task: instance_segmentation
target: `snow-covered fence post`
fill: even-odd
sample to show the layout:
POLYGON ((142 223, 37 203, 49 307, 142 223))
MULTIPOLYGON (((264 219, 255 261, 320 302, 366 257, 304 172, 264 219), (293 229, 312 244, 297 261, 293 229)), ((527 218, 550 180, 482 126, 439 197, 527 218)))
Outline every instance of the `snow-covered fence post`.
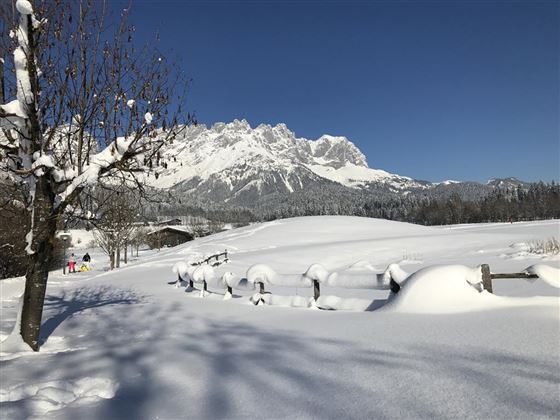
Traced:
POLYGON ((265 292, 264 283, 262 282, 257 283, 259 284, 259 292, 260 294, 264 294, 265 292))
POLYGON ((313 284, 314 294, 314 301, 317 302, 320 296, 320 282, 326 282, 328 277, 330 273, 320 264, 311 264, 302 277, 303 280, 307 279, 307 281, 311 280, 313 284))
POLYGON ((489 266, 488 264, 482 264, 481 267, 482 276, 483 288, 488 291, 488 292, 493 293, 492 284, 492 278, 489 266))
POLYGON ((313 280, 314 296, 314 300, 316 301, 319 299, 320 295, 320 284, 318 280, 313 280))

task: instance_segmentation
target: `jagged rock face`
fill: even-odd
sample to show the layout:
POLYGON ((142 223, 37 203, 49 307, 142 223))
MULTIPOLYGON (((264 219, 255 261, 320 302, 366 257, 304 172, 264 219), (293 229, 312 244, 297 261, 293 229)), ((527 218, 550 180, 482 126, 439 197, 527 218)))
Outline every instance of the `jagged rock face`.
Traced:
POLYGON ((187 128, 173 143, 164 145, 159 161, 156 165, 157 178, 152 175, 146 178, 146 183, 154 187, 173 190, 190 196, 244 206, 254 205, 264 198, 288 196, 302 192, 311 192, 319 196, 324 188, 341 191, 349 191, 350 195, 364 191, 370 194, 416 194, 446 197, 450 194, 457 193, 470 199, 482 196, 495 188, 520 184, 516 179, 491 180, 487 185, 472 182, 446 181, 436 184, 369 168, 364 154, 348 138, 325 135, 316 140, 299 139, 284 123, 273 126, 262 124, 253 129, 245 120, 235 120, 229 124, 217 123, 209 128, 203 125, 187 128))
POLYGON ((147 182, 154 187, 175 189, 179 191, 200 194, 213 200, 247 204, 269 194, 287 194, 304 189, 319 188, 326 183, 333 183, 352 188, 369 188, 372 184, 381 184, 390 189, 416 188, 424 185, 409 178, 391 174, 381 170, 370 169, 362 152, 345 137, 325 135, 316 140, 299 138, 283 124, 273 126, 262 124, 253 129, 245 120, 235 120, 229 124, 217 123, 209 128, 203 125, 187 128, 181 136, 162 150, 157 177, 148 177, 147 182))

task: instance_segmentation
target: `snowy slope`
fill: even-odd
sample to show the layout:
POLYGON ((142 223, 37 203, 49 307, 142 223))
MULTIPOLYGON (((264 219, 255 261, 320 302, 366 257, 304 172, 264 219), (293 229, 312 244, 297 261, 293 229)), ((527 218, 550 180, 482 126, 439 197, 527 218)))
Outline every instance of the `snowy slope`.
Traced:
POLYGON ((228 124, 218 123, 209 128, 203 125, 188 128, 174 143, 166 146, 159 161, 163 168, 157 169, 158 175, 148 177, 147 182, 154 187, 168 188, 183 184, 187 190, 226 190, 231 197, 244 188, 253 188, 266 192, 271 191, 292 192, 303 188, 311 182, 318 182, 325 179, 349 187, 358 187, 372 182, 385 184, 397 190, 406 187, 417 187, 422 185, 409 178, 369 168, 364 155, 347 138, 324 135, 316 140, 299 139, 283 123, 273 126, 262 124, 252 129, 246 120, 235 120, 228 124))
MULTIPOLYGON (((411 285, 393 310, 382 310, 388 291, 323 288, 321 294, 370 300, 372 312, 329 311, 248 304, 248 294, 239 292, 230 300, 223 301, 223 290, 210 287, 212 294, 203 299, 172 284, 176 277, 170 270, 175 263, 228 249, 232 262, 221 268, 243 274, 252 264, 266 263, 279 273, 301 273, 312 263, 321 263, 329 270, 347 269, 351 265, 382 271, 390 263, 398 262, 409 273, 434 264, 460 264, 473 267, 486 262, 496 272, 518 271, 537 262, 559 267, 559 258, 520 253, 518 243, 547 238, 560 232, 559 221, 505 224, 469 225, 432 228, 382 220, 331 216, 280 220, 224 232, 150 255, 115 272, 95 271, 65 278, 58 273, 50 277, 43 326, 44 346, 39 354, 1 353, 0 412, 3 418, 105 419, 110 418, 213 418, 556 418, 560 408, 560 364, 559 291, 540 280, 532 283, 521 280, 494 280, 495 298, 481 307, 478 300, 460 312, 439 311, 407 313, 409 301, 417 291, 426 302, 432 299, 421 284, 426 271, 410 279, 411 285)), ((7 336, 13 325, 21 279, 1 281, 0 333, 7 336)), ((310 297, 310 288, 271 288, 277 296, 310 297)), ((469 291, 469 300, 479 297, 464 282, 457 285, 469 291)), ((439 298, 432 300, 436 308, 450 303, 439 298)), ((445 274, 455 281, 458 269, 454 268, 445 274)))

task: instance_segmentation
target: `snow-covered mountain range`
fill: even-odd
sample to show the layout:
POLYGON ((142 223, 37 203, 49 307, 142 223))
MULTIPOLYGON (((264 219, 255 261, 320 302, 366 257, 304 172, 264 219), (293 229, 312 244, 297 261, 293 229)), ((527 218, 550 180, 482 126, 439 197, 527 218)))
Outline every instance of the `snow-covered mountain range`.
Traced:
POLYGON ((185 132, 162 150, 156 176, 151 176, 146 180, 151 186, 159 188, 172 188, 186 192, 198 192, 210 194, 214 199, 226 200, 243 196, 264 195, 271 193, 289 193, 325 183, 333 183, 352 188, 366 188, 372 184, 381 184, 395 192, 413 188, 423 188, 429 184, 369 167, 365 157, 361 151, 345 137, 325 135, 316 140, 299 138, 283 124, 273 126, 262 124, 253 129, 246 120, 235 120, 230 123, 216 123, 210 128, 200 125, 187 128, 185 132))
POLYGON ((210 127, 202 125, 188 127, 171 143, 165 145, 152 165, 153 169, 146 179, 146 184, 159 189, 170 190, 193 199, 209 200, 213 202, 253 207, 258 205, 273 206, 284 198, 291 200, 311 193, 315 197, 328 196, 343 196, 352 201, 357 194, 366 193, 376 197, 415 194, 428 195, 441 198, 456 194, 467 199, 479 198, 498 188, 503 189, 527 184, 514 178, 492 180, 485 184, 459 181, 427 182, 370 168, 363 153, 346 137, 324 135, 314 141, 298 137, 284 124, 273 125, 261 124, 253 129, 246 120, 235 120, 230 123, 217 123, 210 127))

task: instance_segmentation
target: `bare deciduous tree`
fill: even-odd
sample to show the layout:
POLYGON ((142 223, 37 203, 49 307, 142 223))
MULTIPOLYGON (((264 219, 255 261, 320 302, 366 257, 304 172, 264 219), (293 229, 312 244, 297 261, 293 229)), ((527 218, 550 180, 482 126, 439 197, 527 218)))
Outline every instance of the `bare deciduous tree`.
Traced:
POLYGON ((35 2, 36 10, 30 0, 17 0, 4 10, 4 21, 11 37, 2 39, 4 51, 11 51, 1 68, 5 76, 1 93, 4 97, 0 109, 0 125, 4 134, 0 143, 0 170, 9 173, 9 181, 17 185, 21 195, 19 199, 29 213, 30 227, 27 237, 28 264, 21 318, 21 336, 34 351, 39 349, 39 335, 44 299, 57 224, 66 212, 80 213, 82 192, 106 177, 112 180, 119 178, 143 191, 142 174, 144 163, 157 154, 161 145, 170 140, 191 121, 188 114, 180 125, 182 95, 185 91, 184 78, 155 48, 136 49, 133 41, 134 27, 127 23, 127 9, 122 12, 117 22, 109 21, 106 2, 82 0, 78 2, 35 2))
POLYGON ((97 243, 109 257, 110 261, 110 269, 119 268, 121 260, 121 249, 124 257, 124 262, 127 263, 127 248, 135 230, 135 222, 139 207, 138 202, 138 198, 134 195, 125 191, 121 192, 118 191, 108 195, 108 199, 102 201, 104 204, 96 219, 90 220, 96 228, 94 232, 94 236, 97 243))

